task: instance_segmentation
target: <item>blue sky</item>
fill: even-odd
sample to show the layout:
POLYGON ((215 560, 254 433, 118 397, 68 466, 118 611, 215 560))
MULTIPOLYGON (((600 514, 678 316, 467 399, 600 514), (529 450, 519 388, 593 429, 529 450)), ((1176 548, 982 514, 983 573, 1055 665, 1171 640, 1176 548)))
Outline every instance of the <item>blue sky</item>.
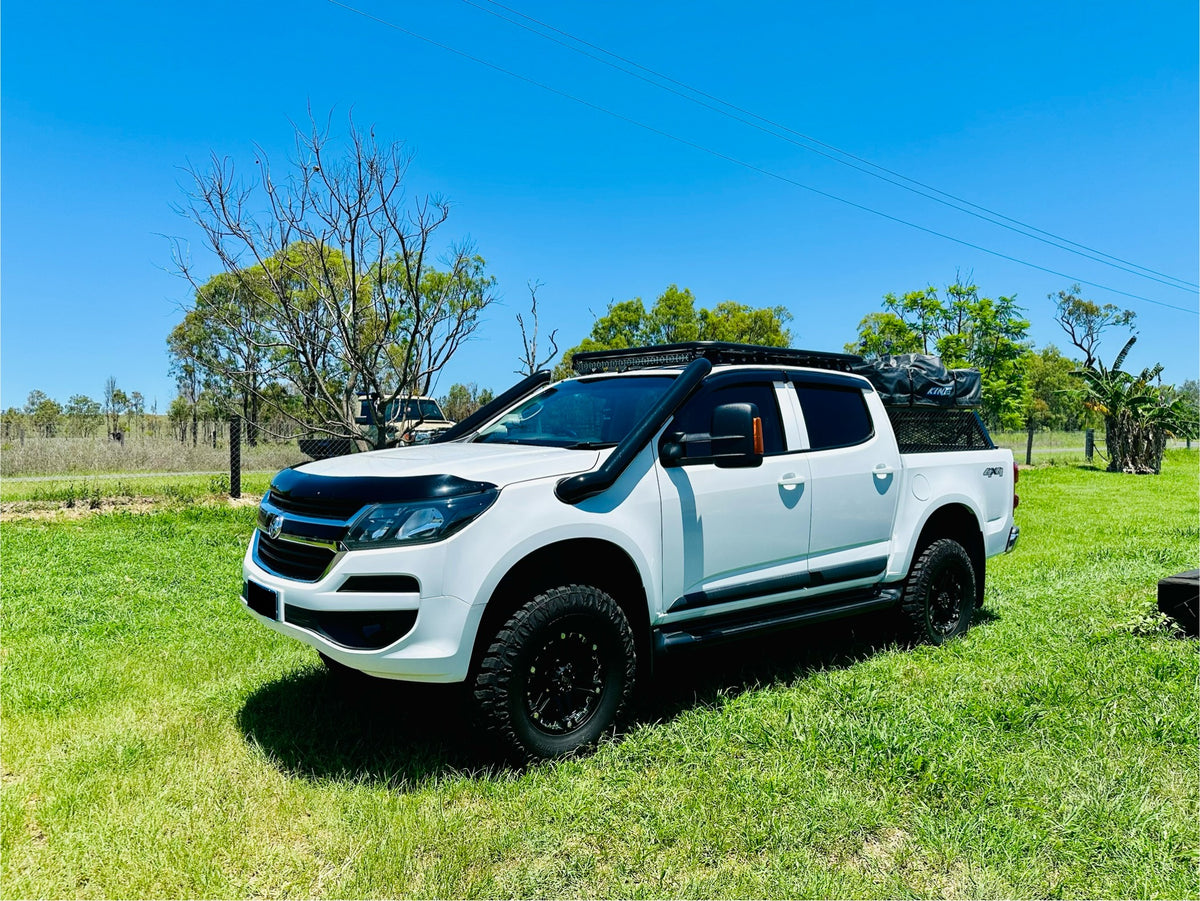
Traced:
MULTIPOLYGON (((413 194, 441 193, 456 203, 441 243, 471 237, 498 279, 501 297, 471 345, 443 373, 438 393, 461 380, 500 390, 513 381, 520 344, 514 314, 527 310, 526 282, 539 279, 543 329, 557 328, 563 348, 578 341, 611 300, 656 297, 670 282, 692 288, 701 306, 728 300, 789 308, 797 346, 838 350, 885 293, 948 283, 962 269, 990 296, 1016 294, 1033 323, 1032 339, 1063 344, 1047 295, 1072 281, 923 233, 719 158, 716 153, 1000 253, 1172 306, 1181 311, 1087 287, 1084 295, 1137 310, 1142 338, 1130 364, 1164 363, 1170 382, 1197 377, 1200 338, 1197 296, 1083 259, 940 206, 687 102, 487 14, 504 10, 484 0, 346 0, 357 9, 626 117, 619 119, 482 66, 325 0, 252 3, 33 4, 16 0, 3 6, 0 58, 0 213, 0 406, 20 405, 35 387, 62 401, 75 392, 99 398, 108 375, 164 410, 175 393, 164 345, 189 292, 172 270, 167 234, 193 241, 194 258, 205 264, 198 234, 171 208, 182 200, 183 168, 216 152, 250 167, 254 142, 281 159, 308 106, 341 124, 347 113, 416 152, 408 183, 413 194), (715 152, 707 153, 633 125, 629 118, 715 152)), ((659 3, 504 0, 505 5, 745 109, 928 184, 1101 251, 1195 283, 1198 269, 1198 13, 1195 3, 659 3)), ((1120 341, 1112 337, 1101 355, 1110 360, 1120 341)))

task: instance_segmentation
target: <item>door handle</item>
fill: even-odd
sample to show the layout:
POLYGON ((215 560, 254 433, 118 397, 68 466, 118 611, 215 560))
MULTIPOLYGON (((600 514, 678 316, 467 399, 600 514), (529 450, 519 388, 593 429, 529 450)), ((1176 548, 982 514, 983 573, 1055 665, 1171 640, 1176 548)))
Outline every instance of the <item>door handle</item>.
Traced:
POLYGON ((895 473, 895 468, 886 464, 881 463, 876 466, 873 471, 876 477, 884 477, 895 473))
POLYGON ((779 486, 787 488, 792 488, 803 485, 805 481, 804 477, 793 473, 786 473, 778 481, 779 486))

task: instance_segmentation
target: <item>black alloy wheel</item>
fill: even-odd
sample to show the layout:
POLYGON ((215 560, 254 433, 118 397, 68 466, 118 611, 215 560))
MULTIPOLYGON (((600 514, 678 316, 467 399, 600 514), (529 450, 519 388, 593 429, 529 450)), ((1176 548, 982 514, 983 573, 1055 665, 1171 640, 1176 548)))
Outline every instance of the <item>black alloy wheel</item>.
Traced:
POLYGON ((565 756, 591 746, 614 725, 628 703, 634 684, 637 664, 632 631, 624 612, 610 595, 592 585, 568 585, 542 592, 516 610, 495 636, 479 664, 473 682, 473 697, 485 726, 497 737, 508 755, 522 762, 565 756))
POLYGON ((528 673, 524 675, 524 702, 527 715, 541 730, 554 735, 569 733, 585 725, 597 711, 604 687, 604 667, 597 643, 576 626, 569 631, 561 631, 556 638, 553 634, 531 660, 528 673))
POLYGON ((939 645, 952 638, 961 635, 969 628, 976 606, 977 583, 974 568, 967 552, 959 543, 951 539, 943 538, 933 542, 919 554, 910 571, 905 587, 901 605, 915 639, 939 645))

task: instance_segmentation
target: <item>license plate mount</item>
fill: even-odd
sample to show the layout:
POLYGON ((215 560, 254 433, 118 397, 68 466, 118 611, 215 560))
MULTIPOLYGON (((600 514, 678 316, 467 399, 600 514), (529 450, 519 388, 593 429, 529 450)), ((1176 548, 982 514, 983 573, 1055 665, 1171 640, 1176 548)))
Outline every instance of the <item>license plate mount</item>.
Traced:
POLYGON ((253 581, 247 581, 244 597, 250 609, 262 616, 275 620, 279 619, 278 606, 278 596, 277 592, 253 581))

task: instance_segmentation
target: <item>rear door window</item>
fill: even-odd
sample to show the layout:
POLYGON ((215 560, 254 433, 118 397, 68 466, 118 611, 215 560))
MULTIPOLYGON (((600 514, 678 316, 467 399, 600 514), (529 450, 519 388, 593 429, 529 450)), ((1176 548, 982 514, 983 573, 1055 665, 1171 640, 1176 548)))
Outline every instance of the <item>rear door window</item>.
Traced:
POLYGON ((816 450, 854 446, 866 442, 874 435, 873 423, 861 390, 851 387, 797 383, 795 387, 798 395, 807 430, 811 449, 816 450))

